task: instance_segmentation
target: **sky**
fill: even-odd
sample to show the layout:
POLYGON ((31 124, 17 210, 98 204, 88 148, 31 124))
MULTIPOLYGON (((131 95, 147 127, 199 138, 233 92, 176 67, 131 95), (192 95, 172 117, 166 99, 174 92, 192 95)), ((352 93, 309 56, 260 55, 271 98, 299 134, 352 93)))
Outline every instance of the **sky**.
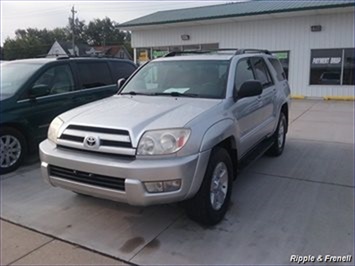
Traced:
POLYGON ((207 1, 191 1, 186 0, 172 1, 106 1, 5 1, 1 0, 1 46, 7 37, 13 38, 17 29, 35 28, 42 29, 44 28, 51 29, 58 27, 65 27, 68 22, 68 17, 71 16, 71 9, 74 4, 76 12, 76 16, 81 20, 85 20, 87 23, 93 19, 97 18, 102 19, 108 17, 116 22, 121 23, 143 16, 159 11, 192 7, 227 3, 232 1, 211 0, 207 1))

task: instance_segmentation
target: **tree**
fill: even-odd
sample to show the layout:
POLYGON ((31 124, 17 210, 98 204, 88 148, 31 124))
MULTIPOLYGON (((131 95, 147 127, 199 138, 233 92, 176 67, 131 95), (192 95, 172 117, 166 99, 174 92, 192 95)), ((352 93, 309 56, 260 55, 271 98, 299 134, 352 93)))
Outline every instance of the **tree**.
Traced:
POLYGON ((53 30, 49 30, 45 29, 39 30, 36 28, 28 28, 26 29, 20 29, 16 30, 14 39, 8 38, 5 40, 3 49, 4 51, 4 59, 8 60, 24 58, 30 58, 42 56, 47 55, 48 51, 53 44, 55 40, 67 40, 68 36, 64 29, 60 28, 57 28, 53 30))
POLYGON ((101 20, 96 18, 87 25, 86 33, 88 44, 98 46, 102 46, 116 44, 124 44, 125 39, 126 35, 124 32, 120 31, 116 22, 107 17, 101 20))
POLYGON ((85 24, 85 20, 80 20, 78 17, 73 20, 70 16, 68 19, 68 24, 65 29, 67 35, 71 37, 69 37, 70 41, 72 39, 72 35, 73 27, 74 27, 75 43, 87 43, 87 34, 86 36, 87 27, 85 24), (74 26, 73 25, 74 22, 74 26))

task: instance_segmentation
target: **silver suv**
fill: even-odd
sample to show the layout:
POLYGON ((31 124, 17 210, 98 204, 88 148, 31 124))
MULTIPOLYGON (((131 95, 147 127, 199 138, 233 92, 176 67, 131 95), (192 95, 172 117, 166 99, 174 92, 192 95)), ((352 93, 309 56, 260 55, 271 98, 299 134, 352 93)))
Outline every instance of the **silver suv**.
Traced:
POLYGON ((232 181, 236 178, 238 169, 247 162, 266 152, 271 155, 278 156, 283 152, 288 124, 288 117, 290 90, 280 62, 266 50, 222 50, 210 52, 173 52, 162 58, 151 61, 140 68, 126 81, 118 80, 119 93, 112 97, 79 107, 60 115, 53 120, 48 131, 48 139, 40 144, 41 169, 44 178, 49 184, 79 193, 142 206, 183 201, 189 216, 196 221, 209 225, 217 224, 224 216, 228 208, 232 190, 232 181))

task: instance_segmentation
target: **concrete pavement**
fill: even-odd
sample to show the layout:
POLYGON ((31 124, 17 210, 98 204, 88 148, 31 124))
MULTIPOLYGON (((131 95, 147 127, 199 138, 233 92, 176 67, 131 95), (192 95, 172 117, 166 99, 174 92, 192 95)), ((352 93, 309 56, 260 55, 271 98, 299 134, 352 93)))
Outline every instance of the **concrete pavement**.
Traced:
POLYGON ((277 158, 263 157, 242 172, 233 186, 232 205, 224 221, 217 226, 205 228, 189 220, 178 204, 140 208, 89 197, 83 197, 64 190, 50 187, 41 180, 37 162, 11 174, 2 176, 1 217, 16 224, 44 233, 45 235, 2 221, 2 263, 7 264, 118 264, 123 262, 142 264, 290 264, 290 255, 354 255, 354 102, 297 101, 292 103, 290 114, 290 130, 284 154, 277 158))

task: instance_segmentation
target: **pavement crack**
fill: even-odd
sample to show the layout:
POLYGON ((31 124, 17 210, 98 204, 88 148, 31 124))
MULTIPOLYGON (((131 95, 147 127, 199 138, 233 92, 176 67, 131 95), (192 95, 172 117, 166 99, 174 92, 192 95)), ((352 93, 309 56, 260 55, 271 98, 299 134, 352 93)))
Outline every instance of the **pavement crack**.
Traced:
POLYGON ((312 108, 313 108, 314 105, 317 105, 315 104, 311 106, 307 109, 301 113, 301 114, 291 121, 290 122, 291 125, 293 123, 297 120, 312 108))
POLYGON ((176 217, 176 219, 175 219, 170 223, 159 233, 158 233, 156 237, 155 237, 149 242, 137 251, 129 260, 130 263, 134 263, 130 261, 132 261, 151 241, 152 241, 156 239, 167 230, 174 224, 183 216, 183 211, 181 214, 176 217))
POLYGON ((56 239, 50 239, 50 240, 46 242, 34 249, 18 258, 8 264, 9 265, 11 265, 15 263, 25 257, 40 249, 50 243, 56 239))
POLYGON ((350 185, 340 184, 329 182, 312 180, 301 178, 297 178, 288 176, 271 174, 264 173, 253 171, 251 172, 253 173, 266 176, 270 176, 280 178, 289 179, 297 181, 301 181, 305 182, 316 183, 326 185, 328 185, 342 187, 354 189, 355 187, 354 185, 350 185))

